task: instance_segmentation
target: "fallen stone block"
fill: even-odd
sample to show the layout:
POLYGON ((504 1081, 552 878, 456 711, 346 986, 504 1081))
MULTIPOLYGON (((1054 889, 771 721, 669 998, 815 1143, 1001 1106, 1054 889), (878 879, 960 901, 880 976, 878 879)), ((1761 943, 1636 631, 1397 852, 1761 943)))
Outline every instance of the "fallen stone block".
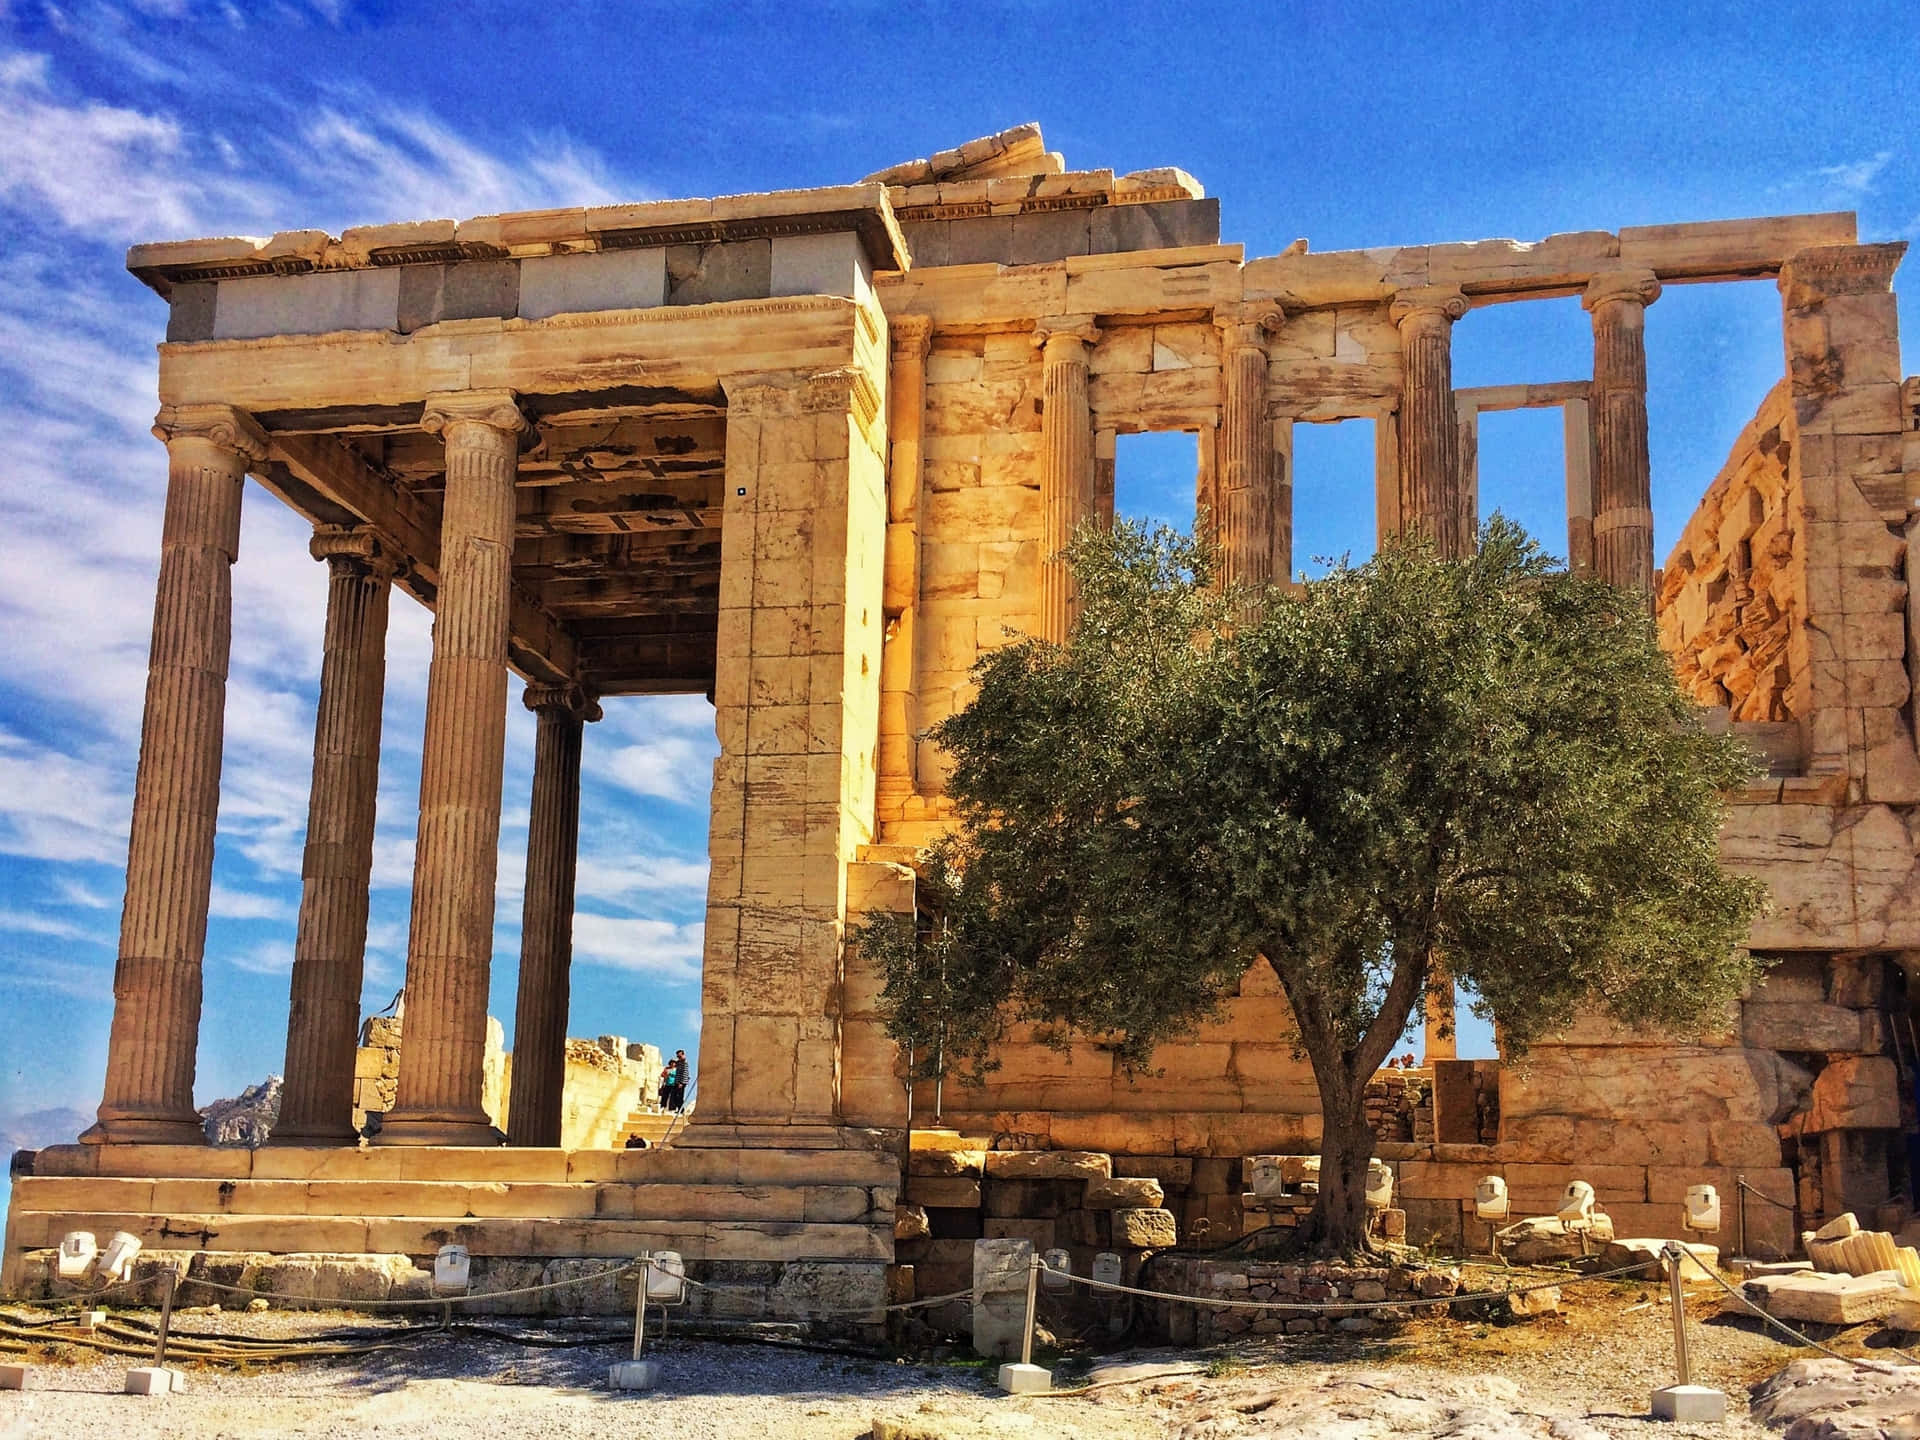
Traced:
POLYGON ((1176 1221, 1171 1211, 1158 1208, 1117 1209, 1113 1213, 1113 1244, 1119 1247, 1141 1249, 1165 1248, 1173 1246, 1177 1239, 1176 1221))
POLYGON ((124 1394, 152 1397, 160 1397, 175 1393, 177 1372, 169 1368, 149 1366, 130 1368, 126 1373, 122 1389, 124 1394))
POLYGON ((10 1364, 0 1364, 0 1390, 26 1390, 29 1368, 26 1364, 10 1364))
POLYGON ((1910 1332, 1920 1332, 1920 1291, 1904 1290, 1884 1319, 1890 1328, 1910 1332))
POLYGON ((1558 1262, 1596 1254, 1614 1239, 1613 1221, 1603 1212, 1595 1212, 1586 1231, 1571 1230, 1556 1217, 1549 1216, 1524 1219, 1497 1232, 1501 1255, 1514 1264, 1534 1264, 1558 1262))
POLYGON ((1600 1253, 1600 1268, 1605 1272, 1637 1266, 1638 1272, 1651 1277, 1670 1278, 1671 1267, 1666 1257, 1667 1246, 1681 1243, 1689 1258, 1682 1265, 1682 1281, 1689 1283, 1708 1282, 1718 1265, 1719 1253, 1717 1246, 1696 1242, 1674 1242, 1658 1238, 1628 1238, 1609 1242, 1600 1253))
POLYGON ((1560 1293, 1558 1287, 1548 1287, 1522 1292, 1513 1292, 1505 1296, 1509 1314, 1516 1318, 1535 1318, 1558 1313, 1560 1306, 1560 1293))
POLYGON ((1888 1316, 1901 1295, 1897 1278, 1890 1273, 1860 1277, 1819 1272, 1757 1277, 1743 1283, 1744 1296, 1776 1318, 1825 1324, 1848 1325, 1888 1316))
POLYGON ((985 1154, 985 1175, 995 1179, 1037 1179, 1097 1181, 1111 1179, 1111 1157, 1104 1152, 1063 1151, 990 1151, 985 1154))

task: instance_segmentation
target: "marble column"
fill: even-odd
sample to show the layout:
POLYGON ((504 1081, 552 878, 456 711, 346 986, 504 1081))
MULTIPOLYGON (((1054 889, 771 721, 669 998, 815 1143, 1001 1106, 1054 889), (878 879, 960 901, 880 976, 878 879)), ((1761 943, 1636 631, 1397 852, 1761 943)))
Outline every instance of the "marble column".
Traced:
POLYGON ((1041 486, 1042 530, 1040 592, 1040 638, 1063 644, 1071 629, 1078 604, 1070 567, 1063 553, 1080 522, 1090 514, 1093 496, 1093 437, 1088 388, 1088 348, 1098 340, 1098 329, 1087 315, 1044 320, 1035 330, 1035 342, 1043 351, 1041 486))
POLYGON ((353 1087, 368 915, 385 671, 385 648, 395 551, 368 527, 325 527, 316 530, 310 552, 329 567, 329 586, 299 918, 292 971, 284 1088, 271 1144, 353 1144, 353 1087))
POLYGON ((1217 493, 1220 512, 1215 518, 1222 584, 1262 593, 1273 578, 1273 488, 1271 427, 1267 417, 1268 338, 1283 322, 1279 308, 1251 306, 1233 315, 1215 315, 1221 330, 1224 401, 1218 438, 1217 493))
POLYGON ((222 753, 224 701, 231 640, 231 567, 236 557, 245 473, 267 457, 267 437, 247 414, 219 405, 164 406, 153 429, 168 447, 168 479, 139 763, 137 770, 106 1077, 97 1123, 81 1138, 92 1143, 206 1143, 193 1098, 206 926, 211 887, 222 753))
POLYGON ((1465 313, 1465 300, 1457 288, 1435 286, 1399 291, 1389 313, 1401 333, 1405 371, 1400 423, 1400 522, 1403 532, 1427 535, 1443 558, 1459 558, 1472 551, 1478 518, 1467 515, 1459 473, 1457 420, 1452 388, 1450 345, 1452 324, 1465 313))
POLYGON ((602 718, 598 705, 576 684, 530 684, 522 700, 538 719, 530 810, 508 1132, 511 1145, 554 1147, 560 1145, 578 841, 583 724, 602 718))
POLYGON ((526 424, 510 391, 475 391, 429 396, 421 424, 445 440, 446 465, 440 549, 441 565, 428 693, 397 1101, 377 1137, 382 1144, 485 1145, 501 1140, 481 1105, 502 778, 517 453, 526 424))
POLYGON ((930 352, 933 327, 930 316, 903 315, 890 318, 891 359, 887 403, 888 457, 886 539, 882 603, 887 625, 882 662, 882 712, 876 759, 876 792, 888 807, 900 807, 916 792, 921 646, 920 542, 923 507, 927 359, 930 352))
POLYGON ((1652 596, 1654 562, 1646 399, 1645 307, 1658 297, 1661 287, 1651 270, 1626 270, 1594 276, 1583 295, 1583 305, 1591 314, 1594 337, 1594 362, 1590 400, 1593 437, 1591 482, 1593 505, 1592 536, 1593 573, 1599 579, 1652 596))

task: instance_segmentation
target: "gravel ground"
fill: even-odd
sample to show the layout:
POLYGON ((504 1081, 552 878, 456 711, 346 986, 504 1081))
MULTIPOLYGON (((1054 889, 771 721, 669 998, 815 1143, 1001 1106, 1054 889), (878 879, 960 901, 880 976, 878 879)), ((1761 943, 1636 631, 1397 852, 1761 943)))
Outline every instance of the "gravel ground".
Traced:
MULTIPOLYGON (((1422 1319, 1388 1340, 1275 1340, 1198 1355, 1151 1351, 1102 1360, 1081 1392, 1057 1398, 999 1396, 978 1366, 874 1360, 758 1345, 674 1340, 657 1350, 664 1376, 658 1391, 629 1397, 603 1388, 608 1365, 626 1354, 617 1335, 589 1348, 537 1349, 472 1335, 432 1335, 362 1357, 259 1366, 248 1371, 191 1365, 187 1394, 149 1401, 117 1393, 128 1358, 65 1352, 37 1358, 27 1393, 0 1393, 0 1440, 134 1440, 147 1436, 240 1437, 368 1432, 401 1440, 483 1428, 493 1436, 605 1438, 610 1428, 687 1440, 748 1436, 774 1440, 851 1440, 887 1420, 903 1440, 1128 1440, 1146 1436, 1193 1440, 1371 1440, 1375 1437, 1442 1435, 1458 1440, 1593 1440, 1650 1434, 1754 1437, 1773 1434, 1745 1419, 1747 1388, 1802 1353, 1769 1338, 1753 1321, 1720 1317, 1711 1298, 1689 1305, 1696 1380, 1727 1390, 1735 1416, 1726 1427, 1673 1427, 1647 1419, 1648 1393, 1671 1378, 1672 1319, 1653 1293, 1624 1288, 1578 1301, 1565 1314, 1507 1326, 1422 1319)), ((346 1326, 368 1335, 392 1332, 351 1316, 185 1313, 180 1330, 295 1340, 346 1326)), ((1871 1327, 1822 1339, 1857 1354, 1871 1327)))

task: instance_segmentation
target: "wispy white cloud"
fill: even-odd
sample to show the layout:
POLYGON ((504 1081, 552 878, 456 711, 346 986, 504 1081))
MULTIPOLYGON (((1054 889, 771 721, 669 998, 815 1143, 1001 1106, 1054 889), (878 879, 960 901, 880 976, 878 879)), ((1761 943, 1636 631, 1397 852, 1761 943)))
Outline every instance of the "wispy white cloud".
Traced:
POLYGON ((575 915, 573 934, 574 961, 649 974, 671 981, 692 982, 700 978, 704 923, 678 924, 657 919, 609 916, 582 912, 575 915))
POLYGON ((282 941, 266 941, 248 948, 227 953, 225 959, 235 968, 252 974, 269 975, 285 975, 291 972, 293 960, 292 944, 282 941))
POLYGON ((1870 156, 1817 168, 1813 174, 1843 194, 1858 196, 1871 192, 1878 178, 1895 156, 1892 150, 1882 150, 1870 156))
POLYGON ((88 100, 64 103, 52 91, 49 59, 45 55, 17 54, 0 59, 0 131, 8 135, 8 144, 0 149, 0 197, 11 204, 44 206, 65 226, 103 240, 123 241, 154 233, 185 232, 213 208, 258 210, 265 194, 256 185, 196 166, 187 130, 176 117, 88 100))
POLYGON ((37 935, 55 939, 95 943, 111 943, 112 936, 94 928, 63 918, 9 909, 0 909, 0 931, 37 935))
POLYGON ((282 897, 240 890, 215 882, 211 891, 209 912, 211 916, 229 919, 279 920, 291 918, 294 908, 282 897))
POLYGON ((582 900, 618 901, 634 895, 667 892, 693 897, 705 894, 710 866, 705 859, 693 860, 663 855, 629 855, 606 853, 583 856, 577 869, 576 894, 582 900))

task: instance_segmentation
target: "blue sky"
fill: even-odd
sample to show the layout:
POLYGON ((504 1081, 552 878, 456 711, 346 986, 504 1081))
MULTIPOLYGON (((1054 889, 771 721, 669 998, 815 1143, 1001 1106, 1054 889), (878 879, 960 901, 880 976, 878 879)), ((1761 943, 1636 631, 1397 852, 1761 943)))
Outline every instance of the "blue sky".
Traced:
MULTIPOLYGON (((1224 237, 1266 255, 1305 235, 1318 250, 1834 208, 1858 209, 1866 239, 1920 234, 1920 112, 1908 91, 1920 51, 1910 0, 1873 4, 1341 5, 801 4, 410 5, 391 0, 261 4, 0 1, 0 839, 0 1133, 22 1113, 98 1102, 166 462, 148 431, 164 306, 120 269, 129 242, 833 183, 1032 118, 1075 168, 1182 165, 1221 197, 1224 237)), ((253 489, 243 525, 221 826, 197 1092, 203 1103, 280 1069, 325 584, 298 520, 253 489)), ((572 1034, 617 1032, 691 1050, 696 1037, 710 714, 699 698, 614 702, 588 735, 572 1034)), ((1781 365, 1776 293, 1763 285, 1673 288, 1650 312, 1651 425, 1661 554, 1781 365)), ((366 1007, 383 1006, 401 983, 428 631, 423 611, 395 598, 366 1007)), ((1457 384, 1580 378, 1591 364, 1586 317, 1568 300, 1472 313, 1456 329, 1457 384)), ((1296 558, 1369 550, 1373 510, 1367 425, 1304 430, 1297 452, 1296 558)), ((1528 416, 1490 420, 1482 448, 1482 495, 1552 538, 1563 521, 1557 422, 1528 416)), ((516 703, 510 726, 492 1011, 510 1026, 533 725, 516 703)), ((1122 455, 1122 508, 1191 516, 1192 442, 1158 438, 1122 455)))

